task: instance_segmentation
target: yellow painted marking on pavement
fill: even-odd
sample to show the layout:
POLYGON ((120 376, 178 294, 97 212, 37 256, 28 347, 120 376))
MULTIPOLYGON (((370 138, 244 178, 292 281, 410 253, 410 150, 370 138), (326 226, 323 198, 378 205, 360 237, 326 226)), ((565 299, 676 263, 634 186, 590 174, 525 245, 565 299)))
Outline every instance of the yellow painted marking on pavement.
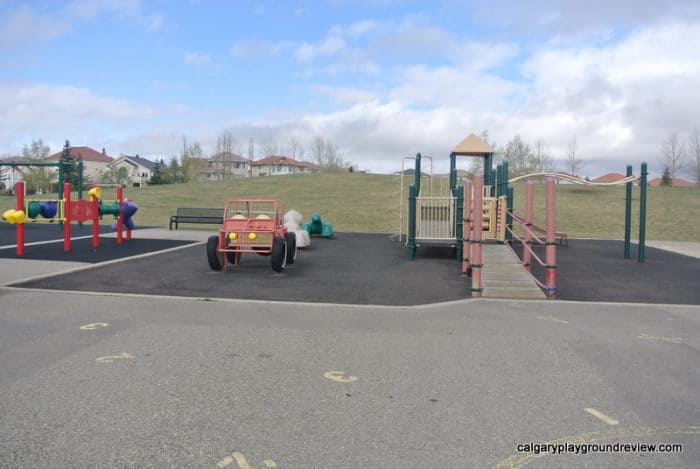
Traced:
POLYGON ((233 452, 232 455, 238 465, 240 469, 251 469, 251 468, 243 454, 238 452, 233 452))
POLYGON ((651 340, 656 340, 673 343, 679 344, 684 342, 684 339, 676 337, 663 337, 651 336, 647 334, 643 333, 640 333, 638 337, 638 338, 642 339, 651 340))
POLYGON ((609 425, 618 425, 619 421, 615 419, 613 419, 607 416, 594 408, 585 408, 584 410, 609 425))
MULTIPOLYGON (((224 468, 228 466, 235 461, 239 469, 252 469, 248 462, 246 458, 241 452, 235 452, 221 460, 216 466, 218 468, 224 468)), ((270 459, 263 460, 263 465, 267 468, 277 468, 276 462, 270 459)))
MULTIPOLYGON (((573 444, 573 445, 584 444, 589 444, 613 439, 632 438, 636 438, 660 435, 700 435, 700 426, 689 426, 687 427, 656 427, 622 428, 613 430, 592 432, 575 435, 549 441, 542 444, 546 445, 573 444)), ((515 454, 494 466, 494 469, 518 469, 537 459, 542 458, 550 453, 544 452, 540 452, 538 455, 533 452, 515 454)))
POLYGON ((98 328, 98 327, 103 328, 108 326, 108 323, 100 322, 96 323, 92 323, 81 326, 80 327, 81 330, 94 330, 98 328))
POLYGON ((101 363, 111 363, 115 360, 122 359, 129 359, 134 358, 133 356, 128 353, 124 352, 118 355, 108 356, 97 357, 96 362, 101 363))
POLYGON ((547 320, 560 323, 567 324, 568 324, 568 321, 562 320, 552 316, 538 316, 535 318, 542 320, 547 320))
POLYGON ((357 381, 358 377, 351 375, 345 375, 345 372, 341 371, 328 371, 324 373, 324 377, 331 380, 344 383, 348 383, 352 382, 357 381))
POLYGON ((234 460, 232 457, 228 456, 226 457, 218 463, 217 462, 217 467, 219 468, 223 468, 231 464, 234 460))

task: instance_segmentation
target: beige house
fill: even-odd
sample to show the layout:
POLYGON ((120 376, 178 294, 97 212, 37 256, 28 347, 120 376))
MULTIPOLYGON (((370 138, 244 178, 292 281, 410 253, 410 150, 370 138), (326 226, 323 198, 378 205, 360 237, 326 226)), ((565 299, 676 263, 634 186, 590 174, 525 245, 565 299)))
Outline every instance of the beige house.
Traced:
MULTIPOLYGON (((108 169, 113 170, 118 170, 124 167, 126 176, 133 187, 143 187, 151 177, 156 163, 139 156, 139 155, 132 156, 126 155, 121 155, 120 157, 107 164, 108 169)), ((160 168, 164 171, 168 168, 160 168)))
POLYGON ((281 156, 269 156, 267 157, 250 163, 251 169, 251 173, 253 176, 276 175, 281 175, 318 172, 318 168, 312 163, 304 161, 299 161, 289 157, 281 156))
POLYGON ((229 152, 223 152, 211 157, 207 162, 205 171, 207 180, 220 180, 241 178, 250 176, 250 167, 251 161, 239 155, 229 152))
MULTIPOLYGON (((109 170, 108 165, 114 159, 106 154, 104 149, 100 152, 86 146, 80 147, 71 147, 70 151, 75 160, 83 162, 83 172, 84 178, 88 181, 95 183, 99 181, 100 177, 105 171, 109 170)), ((45 161, 52 161, 59 162, 63 151, 62 150, 47 157, 45 161)))

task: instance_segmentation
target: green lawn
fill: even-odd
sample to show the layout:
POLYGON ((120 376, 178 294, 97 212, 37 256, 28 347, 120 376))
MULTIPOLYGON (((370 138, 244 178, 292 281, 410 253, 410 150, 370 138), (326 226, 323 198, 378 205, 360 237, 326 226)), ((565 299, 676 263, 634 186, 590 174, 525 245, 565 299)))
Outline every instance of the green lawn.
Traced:
MULTIPOLYGON (((131 197, 140 208, 135 218, 137 225, 165 226, 177 207, 221 207, 226 199, 241 197, 256 198, 280 198, 288 209, 296 209, 307 218, 314 212, 318 212, 339 231, 364 232, 395 232, 398 228, 400 183, 399 176, 343 173, 263 177, 217 182, 179 184, 125 189, 125 196, 131 197)), ((560 184, 557 188, 557 229, 567 232, 571 237, 622 238, 624 226, 624 187, 587 186, 560 184)), ((647 239, 667 240, 700 241, 700 188, 649 187, 648 192, 647 239)), ((544 185, 536 184, 536 222, 543 224, 544 185)), ((633 239, 638 235, 639 188, 635 186, 633 194, 633 239)), ((516 183, 515 188, 515 213, 523 214, 524 184, 516 183)), ((14 197, 1 196, 0 203, 2 211, 14 207, 14 197)), ((113 198, 111 188, 102 193, 105 200, 113 198)), ((214 226, 200 225, 200 229, 214 230, 214 226)))

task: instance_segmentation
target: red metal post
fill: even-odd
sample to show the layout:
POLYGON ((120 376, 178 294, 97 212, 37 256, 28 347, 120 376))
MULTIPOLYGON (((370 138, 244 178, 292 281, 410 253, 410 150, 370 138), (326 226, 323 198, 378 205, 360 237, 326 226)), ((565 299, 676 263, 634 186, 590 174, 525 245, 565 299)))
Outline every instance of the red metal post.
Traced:
POLYGON ((548 177, 546 181, 546 198, 545 202, 546 208, 546 261, 545 270, 546 274, 547 298, 552 300, 556 295, 556 242, 555 238, 556 234, 555 225, 555 183, 554 178, 548 177))
POLYGON ((525 231, 524 242, 527 247, 523 247, 523 265, 529 273, 531 271, 531 253, 528 247, 532 247, 532 235, 529 229, 531 229, 533 219, 534 203, 534 181, 528 179, 526 186, 525 224, 525 226, 528 230, 525 231))
POLYGON ((472 182, 465 178, 464 185, 463 218, 463 246, 462 273, 466 274, 470 267, 470 256, 471 242, 470 244, 472 225, 472 182))
MULTIPOLYGON (((24 256, 24 222, 20 223, 17 223, 16 230, 16 252, 17 256, 24 256)), ((15 186, 16 198, 16 210, 24 211, 24 206, 25 184, 23 181, 18 181, 15 186)))
POLYGON ((483 229, 483 175, 480 173, 474 177, 474 183, 473 206, 472 210, 473 216, 473 234, 471 239, 472 247, 471 263, 472 269, 472 297, 478 298, 482 296, 483 287, 481 275, 482 263, 482 249, 483 237, 482 233, 483 229))
POLYGON ((63 223, 64 245, 64 252, 71 252, 71 209, 72 211, 71 202, 71 183, 64 183, 63 190, 64 198, 63 223))
POLYGON ((117 220, 117 233, 116 244, 123 244, 123 234, 122 236, 123 224, 122 208, 123 200, 123 191, 121 186, 116 188, 116 195, 119 207, 119 212, 117 220))

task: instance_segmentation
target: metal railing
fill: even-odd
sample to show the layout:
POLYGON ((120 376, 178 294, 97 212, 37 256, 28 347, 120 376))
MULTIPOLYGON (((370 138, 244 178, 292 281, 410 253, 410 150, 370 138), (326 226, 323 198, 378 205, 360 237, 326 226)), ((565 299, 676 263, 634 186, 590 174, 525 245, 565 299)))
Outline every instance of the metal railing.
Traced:
MULTIPOLYGON (((556 294, 556 252, 557 238, 561 241, 567 238, 567 234, 555 231, 555 191, 554 178, 548 177, 546 181, 545 203, 546 215, 546 225, 544 229, 533 224, 534 192, 534 181, 528 181, 526 187, 525 217, 522 217, 512 214, 513 221, 521 226, 524 234, 521 238, 509 227, 505 227, 511 236, 512 242, 520 242, 523 247, 521 263, 528 272, 532 273, 532 264, 533 260, 543 267, 545 274, 545 278, 543 282, 532 275, 538 286, 544 290, 548 298, 554 298, 556 294), (537 255, 533 249, 533 244, 545 246, 545 260, 537 255), (544 240, 535 233, 544 234, 544 240)), ((513 250, 517 257, 517 253, 513 250)))

